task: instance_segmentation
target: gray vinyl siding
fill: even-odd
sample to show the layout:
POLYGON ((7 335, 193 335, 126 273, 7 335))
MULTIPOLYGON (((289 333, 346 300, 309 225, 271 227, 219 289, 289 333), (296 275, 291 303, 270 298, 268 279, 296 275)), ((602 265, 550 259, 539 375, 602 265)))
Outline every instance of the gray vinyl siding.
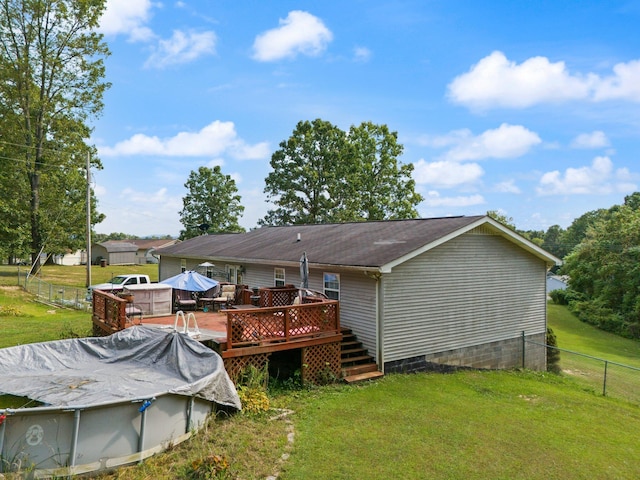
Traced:
POLYGON ((329 273, 340 273, 340 321, 342 326, 351 328, 371 356, 376 357, 377 334, 376 325, 376 280, 366 276, 362 271, 344 271, 325 269, 329 273))
POLYGON ((180 273, 181 273, 181 259, 177 257, 163 256, 159 266, 159 281, 169 278, 180 273))
POLYGON ((528 335, 546 332, 545 263, 502 237, 485 233, 482 229, 477 229, 443 244, 393 269, 384 279, 384 342, 385 362, 483 344, 518 337, 524 331, 528 335))

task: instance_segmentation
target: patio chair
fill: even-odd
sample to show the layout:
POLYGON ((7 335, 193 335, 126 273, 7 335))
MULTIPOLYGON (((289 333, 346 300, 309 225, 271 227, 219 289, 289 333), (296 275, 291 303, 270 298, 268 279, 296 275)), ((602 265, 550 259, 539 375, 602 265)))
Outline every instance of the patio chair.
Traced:
POLYGON ((197 310, 197 302, 192 296, 191 292, 184 290, 175 290, 176 294, 175 299, 175 304, 176 310, 197 310))
POLYGON ((208 310, 209 307, 213 308, 215 302, 215 298, 218 296, 218 292, 219 286, 217 286, 207 291, 202 293, 198 298, 198 306, 204 310, 208 310))
POLYGON ((218 305, 218 307, 224 305, 227 307, 231 305, 235 302, 236 290, 236 285, 232 284, 226 284, 221 286, 220 296, 214 298, 214 305, 218 305))

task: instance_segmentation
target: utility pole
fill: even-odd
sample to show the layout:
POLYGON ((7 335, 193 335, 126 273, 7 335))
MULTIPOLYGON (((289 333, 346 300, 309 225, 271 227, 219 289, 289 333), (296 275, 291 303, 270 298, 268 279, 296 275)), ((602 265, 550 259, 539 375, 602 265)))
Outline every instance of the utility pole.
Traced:
POLYGON ((88 287, 92 284, 91 275, 91 187, 90 180, 91 182, 90 161, 90 152, 87 152, 86 171, 86 269, 86 286, 88 287))

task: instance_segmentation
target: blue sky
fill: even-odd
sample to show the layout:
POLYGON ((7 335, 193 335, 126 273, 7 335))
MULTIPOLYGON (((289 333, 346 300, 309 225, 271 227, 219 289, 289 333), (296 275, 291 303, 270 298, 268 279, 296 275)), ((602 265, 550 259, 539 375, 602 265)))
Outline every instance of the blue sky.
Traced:
POLYGON ((246 211, 239 222, 248 230, 271 208, 263 193, 271 155, 301 121, 321 118, 345 130, 364 121, 389 125, 404 146, 401 163, 413 163, 417 189, 426 199, 417 208, 422 217, 483 214, 494 209, 514 219, 517 228, 543 230, 556 223, 564 228, 585 212, 618 204, 640 186, 640 1, 515 1, 511 0, 355 1, 187 1, 109 0, 100 27, 112 52, 106 63, 111 89, 106 93, 104 114, 94 122, 93 139, 105 169, 93 172, 94 186, 105 221, 95 227, 98 233, 122 232, 141 236, 179 233, 184 184, 192 170, 218 165, 236 181, 246 211))

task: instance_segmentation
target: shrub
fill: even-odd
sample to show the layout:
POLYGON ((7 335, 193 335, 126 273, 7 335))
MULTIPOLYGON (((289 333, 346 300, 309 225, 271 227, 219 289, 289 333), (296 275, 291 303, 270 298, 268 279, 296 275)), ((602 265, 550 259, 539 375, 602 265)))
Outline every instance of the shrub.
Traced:
POLYGON ((552 329, 548 327, 546 333, 547 355, 547 371, 558 374, 561 373, 560 360, 560 352, 557 348, 557 339, 555 334, 552 329))
POLYGON ((581 293, 574 290, 570 288, 563 290, 554 290, 549 293, 550 298, 555 304, 562 305, 570 305, 572 302, 585 300, 585 296, 581 293))
POLYGON ((623 317, 601 303, 603 302, 593 301, 574 301, 569 304, 570 309, 581 321, 595 326, 603 330, 622 335, 629 335, 625 331, 625 323, 623 317))
POLYGON ((237 383, 237 389, 238 395, 242 404, 243 413, 248 414, 258 414, 266 412, 270 409, 270 402, 267 393, 267 387, 269 378, 268 367, 268 363, 262 368, 257 368, 252 365, 247 366, 242 372, 237 383))
POLYGON ((187 470, 185 478, 189 480, 225 480, 235 478, 231 474, 228 461, 224 457, 217 455, 210 455, 204 458, 194 461, 187 470))

